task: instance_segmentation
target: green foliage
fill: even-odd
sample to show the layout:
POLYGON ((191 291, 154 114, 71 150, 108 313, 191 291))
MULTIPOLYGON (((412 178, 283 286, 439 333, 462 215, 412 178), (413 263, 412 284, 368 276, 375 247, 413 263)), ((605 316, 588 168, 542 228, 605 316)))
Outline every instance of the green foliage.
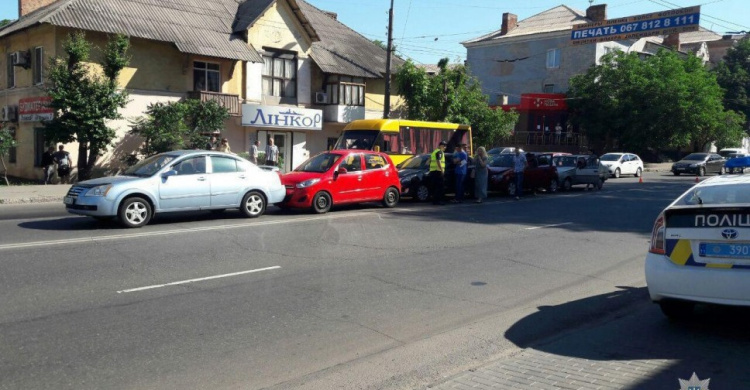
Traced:
POLYGON ((145 141, 140 153, 146 156, 173 150, 203 148, 206 142, 206 137, 202 134, 218 132, 223 129, 225 120, 229 117, 228 110, 214 101, 201 102, 195 99, 191 99, 175 102, 150 104, 147 109, 145 117, 139 118, 132 122, 130 133, 143 137, 145 141))
POLYGON ((653 56, 642 59, 635 53, 614 52, 601 57, 600 65, 591 67, 585 74, 573 76, 568 94, 573 122, 581 126, 595 150, 611 150, 616 144, 621 149, 644 153, 650 149, 677 148, 691 148, 697 151, 703 150, 712 142, 727 145, 739 143, 743 134, 740 125, 742 116, 724 109, 722 102, 722 92, 713 74, 706 69, 696 56, 681 57, 673 51, 663 50, 653 56))
POLYGON ((129 46, 129 38, 119 35, 111 37, 104 52, 102 66, 105 75, 97 75, 90 67, 90 54, 93 46, 86 40, 84 33, 80 32, 69 35, 63 46, 63 56, 52 58, 49 65, 49 75, 46 92, 52 99, 50 105, 57 113, 54 119, 44 123, 46 139, 52 143, 62 143, 79 142, 78 175, 80 180, 88 179, 99 155, 109 147, 116 135, 115 130, 106 125, 109 120, 122 119, 118 109, 124 108, 128 101, 128 95, 126 91, 118 89, 117 78, 120 72, 128 63, 127 53, 129 46))
POLYGON ((11 149, 17 146, 17 142, 10 131, 5 128, 0 128, 0 162, 2 166, 3 170, 3 177, 5 184, 9 186, 10 184, 7 177, 7 167, 5 163, 5 156, 9 153, 11 149))
POLYGON ((0 20, 0 28, 1 28, 15 21, 16 20, 4 19, 2 20, 0 20))
MULTIPOLYGON (((724 106, 728 109, 743 113, 748 120, 750 120, 750 38, 746 37, 739 41, 737 46, 733 47, 728 50, 723 62, 719 63, 715 71, 717 75, 717 80, 719 84, 724 90, 724 106)), ((746 122, 742 124, 746 131, 750 129, 750 122, 746 122)))
POLYGON ((440 71, 437 75, 431 76, 408 60, 396 73, 396 85, 405 102, 406 118, 414 120, 419 120, 471 124, 473 133, 473 144, 478 145, 494 145, 511 132, 518 119, 518 114, 489 108, 487 96, 483 94, 478 80, 470 74, 465 66, 459 65, 448 67, 448 59, 442 59, 438 64, 440 71))

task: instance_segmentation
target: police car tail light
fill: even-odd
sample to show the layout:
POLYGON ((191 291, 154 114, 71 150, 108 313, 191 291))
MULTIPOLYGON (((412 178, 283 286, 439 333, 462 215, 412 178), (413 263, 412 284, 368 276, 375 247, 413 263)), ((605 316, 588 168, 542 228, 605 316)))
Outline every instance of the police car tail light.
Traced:
POLYGON ((656 254, 665 254, 665 234, 664 215, 662 212, 656 220, 653 227, 651 241, 650 245, 649 252, 656 254))

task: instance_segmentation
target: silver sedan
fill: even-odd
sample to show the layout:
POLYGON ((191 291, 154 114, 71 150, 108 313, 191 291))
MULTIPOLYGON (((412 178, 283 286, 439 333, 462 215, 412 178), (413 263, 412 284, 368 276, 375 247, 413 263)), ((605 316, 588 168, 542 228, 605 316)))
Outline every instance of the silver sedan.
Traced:
POLYGON ((122 175, 101 178, 80 182, 71 187, 63 201, 69 213, 90 216, 98 219, 109 219, 116 216, 125 227, 140 227, 146 225, 156 213, 198 210, 221 211, 230 208, 238 208, 248 217, 258 217, 265 212, 267 205, 281 202, 285 195, 285 188, 281 183, 279 173, 261 169, 248 161, 231 154, 196 150, 187 150, 163 153, 145 159, 125 171, 122 175))

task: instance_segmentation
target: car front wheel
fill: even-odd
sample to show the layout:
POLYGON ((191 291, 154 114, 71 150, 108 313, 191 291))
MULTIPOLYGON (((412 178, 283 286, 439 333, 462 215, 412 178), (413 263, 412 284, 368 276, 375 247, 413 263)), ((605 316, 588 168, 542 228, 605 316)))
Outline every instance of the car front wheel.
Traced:
POLYGON ((266 208, 266 201, 264 197, 260 192, 256 191, 250 191, 243 197, 241 210, 245 216, 251 218, 255 218, 261 216, 265 212, 266 208))
POLYGON ((399 192, 396 188, 392 187, 387 189, 383 197, 382 203, 384 207, 391 208, 395 207, 399 201, 399 192))
POLYGON ((129 228, 139 228, 146 225, 152 217, 152 209, 150 204, 144 199, 140 197, 132 197, 123 201, 118 212, 118 219, 123 225, 129 228))
POLYGON ((640 167, 636 169, 635 177, 640 177, 642 175, 642 171, 640 167))
POLYGON ((613 176, 615 178, 620 178, 621 172, 622 171, 618 168, 617 168, 614 173, 613 176))
POLYGON ((312 210, 318 214, 322 214, 327 212, 331 209, 332 203, 331 197, 328 193, 320 191, 313 198, 312 210))
POLYGON ((430 192, 428 187, 424 184, 419 184, 416 188, 414 192, 414 196, 417 201, 423 202, 428 200, 430 196, 430 192))
POLYGON ((567 191, 571 190, 572 186, 572 181, 570 178, 566 178, 563 183, 562 185, 562 189, 565 191, 567 191))

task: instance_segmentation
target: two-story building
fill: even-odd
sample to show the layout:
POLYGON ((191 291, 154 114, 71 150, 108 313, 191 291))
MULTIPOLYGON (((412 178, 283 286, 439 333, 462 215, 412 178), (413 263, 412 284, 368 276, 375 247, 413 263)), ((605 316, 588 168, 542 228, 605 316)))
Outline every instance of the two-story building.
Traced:
MULTIPOLYGON (((227 137, 234 152, 246 151, 257 138, 264 144, 272 137, 281 150, 285 169, 291 169, 312 154, 326 149, 339 134, 345 123, 354 119, 382 116, 384 96, 385 51, 338 21, 335 14, 318 9, 301 0, 222 0, 151 2, 131 0, 19 0, 19 19, 0 30, 0 107, 4 114, 0 122, 14 132, 18 145, 8 158, 8 173, 14 177, 41 178, 40 160, 46 144, 40 122, 55 115, 45 105, 45 72, 49 59, 61 55, 63 43, 70 32, 84 31, 88 40, 100 47, 106 45, 107 34, 120 33, 131 37, 130 63, 120 76, 119 85, 130 93, 130 102, 121 112, 124 118, 109 124, 118 131, 115 146, 98 160, 98 174, 112 173, 121 167, 123 159, 138 149, 142 140, 129 134, 130 121, 142 115, 149 104, 190 98, 217 101, 229 110, 230 115, 220 136, 227 137)), ((77 144, 65 145, 76 162, 77 144)), ((95 50, 92 55, 96 61, 101 53, 95 50)))
POLYGON ((563 5, 544 11, 521 21, 513 13, 504 13, 500 30, 462 43, 467 49, 467 65, 482 84, 483 92, 489 96, 490 104, 505 109, 516 109, 520 115, 513 142, 549 149, 549 145, 570 146, 571 150, 585 146, 585 139, 578 134, 578 130, 568 125, 568 114, 566 93, 569 88, 569 81, 573 76, 585 73, 592 66, 598 64, 603 55, 614 50, 651 55, 663 48, 670 48, 697 55, 705 61, 712 60, 718 51, 711 52, 711 47, 719 47, 715 43, 721 40, 721 36, 706 29, 664 37, 653 37, 579 45, 571 45, 570 39, 572 27, 579 24, 605 21, 607 17, 606 4, 590 6, 585 12, 563 5), (563 129, 561 138, 554 135, 555 129, 558 125, 563 129))

